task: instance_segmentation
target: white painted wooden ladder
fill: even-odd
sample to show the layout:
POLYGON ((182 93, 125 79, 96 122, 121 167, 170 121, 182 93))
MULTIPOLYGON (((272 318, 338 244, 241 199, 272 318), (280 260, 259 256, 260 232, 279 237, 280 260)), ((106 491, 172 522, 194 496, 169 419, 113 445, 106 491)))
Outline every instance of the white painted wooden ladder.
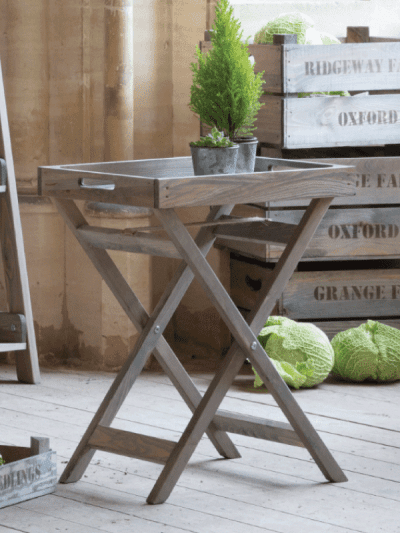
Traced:
POLYGON ((0 127, 1 131, 0 146, 0 242, 7 297, 8 310, 0 313, 0 352, 16 352, 16 363, 18 381, 35 384, 40 382, 40 376, 30 296, 18 199, 7 112, 3 79, 0 65, 0 127))

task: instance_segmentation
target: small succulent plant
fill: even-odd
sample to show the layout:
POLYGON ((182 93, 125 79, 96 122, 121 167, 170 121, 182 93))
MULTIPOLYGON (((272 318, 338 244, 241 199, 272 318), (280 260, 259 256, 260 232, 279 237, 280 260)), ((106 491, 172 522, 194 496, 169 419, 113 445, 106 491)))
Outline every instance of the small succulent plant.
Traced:
POLYGON ((193 142, 192 141, 191 146, 216 148, 219 147, 232 147, 235 145, 229 138, 224 136, 224 132, 220 132, 216 127, 213 127, 210 134, 205 137, 201 137, 199 141, 193 142))

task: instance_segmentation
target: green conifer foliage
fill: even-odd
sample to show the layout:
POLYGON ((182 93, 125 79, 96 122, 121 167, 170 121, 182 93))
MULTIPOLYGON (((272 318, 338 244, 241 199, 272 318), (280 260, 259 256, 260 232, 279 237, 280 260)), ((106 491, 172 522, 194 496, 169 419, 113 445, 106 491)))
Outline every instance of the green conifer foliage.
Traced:
POLYGON ((259 100, 262 94, 262 73, 255 75, 253 66, 250 60, 248 50, 248 44, 241 41, 243 33, 240 29, 240 22, 233 17, 233 9, 230 5, 228 0, 220 0, 216 7, 216 16, 211 34, 212 48, 208 54, 202 54, 198 46, 196 47, 197 63, 191 63, 191 69, 193 73, 193 83, 191 89, 191 97, 189 106, 193 112, 199 116, 202 122, 223 132, 230 138, 240 135, 250 134, 255 128, 254 123, 258 112, 261 106, 259 100))

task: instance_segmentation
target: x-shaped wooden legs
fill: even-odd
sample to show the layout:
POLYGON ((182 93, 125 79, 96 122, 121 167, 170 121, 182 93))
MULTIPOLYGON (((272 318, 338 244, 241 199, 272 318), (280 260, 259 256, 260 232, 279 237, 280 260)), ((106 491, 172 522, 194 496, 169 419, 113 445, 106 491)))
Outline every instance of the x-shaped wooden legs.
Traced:
MULTIPOLYGON (((162 335, 164 329, 191 282, 194 276, 189 267, 183 264, 178 269, 176 274, 153 313, 149 316, 106 251, 92 247, 79 232, 79 228, 86 226, 87 222, 72 200, 53 200, 67 224, 137 329, 142 332, 133 351, 114 381, 63 473, 60 479, 61 483, 74 482, 81 478, 97 448, 90 446, 90 439, 98 426, 106 427, 110 425, 136 379, 142 370, 149 354, 153 352, 159 362, 191 410, 195 410, 201 399, 201 395, 162 335)), ((226 433, 219 430, 212 423, 206 432, 219 453, 226 458, 239 458, 240 454, 226 433)), ((206 254, 215 240, 210 229, 205 228, 199 232, 197 241, 202 252, 206 254)), ((210 214, 210 219, 216 219, 223 214, 229 214, 233 206, 225 206, 221 209, 215 208, 210 214)))
MULTIPOLYGON (((239 453, 223 429, 227 425, 239 430, 241 419, 215 413, 246 357, 250 359, 294 429, 280 426, 276 431, 282 443, 286 439, 296 445, 303 445, 308 449, 327 479, 334 481, 345 481, 346 477, 308 420, 258 342, 256 337, 294 270, 332 200, 313 200, 274 270, 273 278, 260 297, 258 304, 250 316, 248 325, 231 300, 205 258, 214 240, 210 229, 203 228, 194 241, 173 210, 154 210, 185 262, 179 268, 150 318, 105 250, 96 250, 86 242, 79 229, 87 223, 72 200, 55 201, 58 209, 88 255, 134 324, 141 333, 134 349, 104 399, 60 479, 61 483, 79 480, 97 448, 166 464, 148 498, 148 503, 162 503, 170 494, 202 436, 206 431, 220 454, 228 458, 240 457, 239 453), (195 275, 233 334, 235 341, 203 398, 162 336, 164 329, 195 275), (111 424, 152 350, 194 414, 178 443, 132 434, 110 428, 111 424)), ((233 206, 212 209, 209 220, 216 219, 223 214, 229 214, 233 206)), ((254 419, 254 426, 260 435, 265 425, 254 419)), ((271 422, 272 432, 276 429, 271 422)))
POLYGON ((205 431, 214 417, 218 408, 244 361, 248 357, 298 435, 327 479, 336 482, 347 481, 346 477, 296 401, 256 338, 277 299, 282 292, 331 202, 331 198, 312 201, 274 270, 273 279, 260 296, 258 304, 249 317, 249 327, 232 301, 175 213, 171 210, 156 211, 158 217, 182 256, 195 274, 197 279, 235 337, 235 341, 178 443, 173 450, 147 501, 152 504, 161 503, 167 499, 205 431))

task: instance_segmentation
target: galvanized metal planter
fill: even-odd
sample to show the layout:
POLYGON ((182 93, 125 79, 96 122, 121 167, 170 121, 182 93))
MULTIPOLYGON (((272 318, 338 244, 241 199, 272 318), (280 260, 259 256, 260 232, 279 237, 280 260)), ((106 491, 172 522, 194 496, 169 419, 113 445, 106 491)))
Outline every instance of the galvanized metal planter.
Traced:
POLYGON ((241 138, 235 138, 231 141, 239 145, 239 150, 237 163, 236 168, 236 173, 253 173, 255 168, 256 156, 258 141, 257 137, 243 137, 241 138))
POLYGON ((0 452, 6 464, 0 466, 0 508, 8 506, 47 494, 54 492, 57 480, 56 463, 56 452, 49 449, 49 439, 40 437, 31 437, 31 448, 0 445, 0 452))
POLYGON ((204 147, 194 146, 190 145, 193 164, 194 174, 198 176, 218 174, 235 174, 236 170, 239 148, 238 144, 232 147, 204 147))

